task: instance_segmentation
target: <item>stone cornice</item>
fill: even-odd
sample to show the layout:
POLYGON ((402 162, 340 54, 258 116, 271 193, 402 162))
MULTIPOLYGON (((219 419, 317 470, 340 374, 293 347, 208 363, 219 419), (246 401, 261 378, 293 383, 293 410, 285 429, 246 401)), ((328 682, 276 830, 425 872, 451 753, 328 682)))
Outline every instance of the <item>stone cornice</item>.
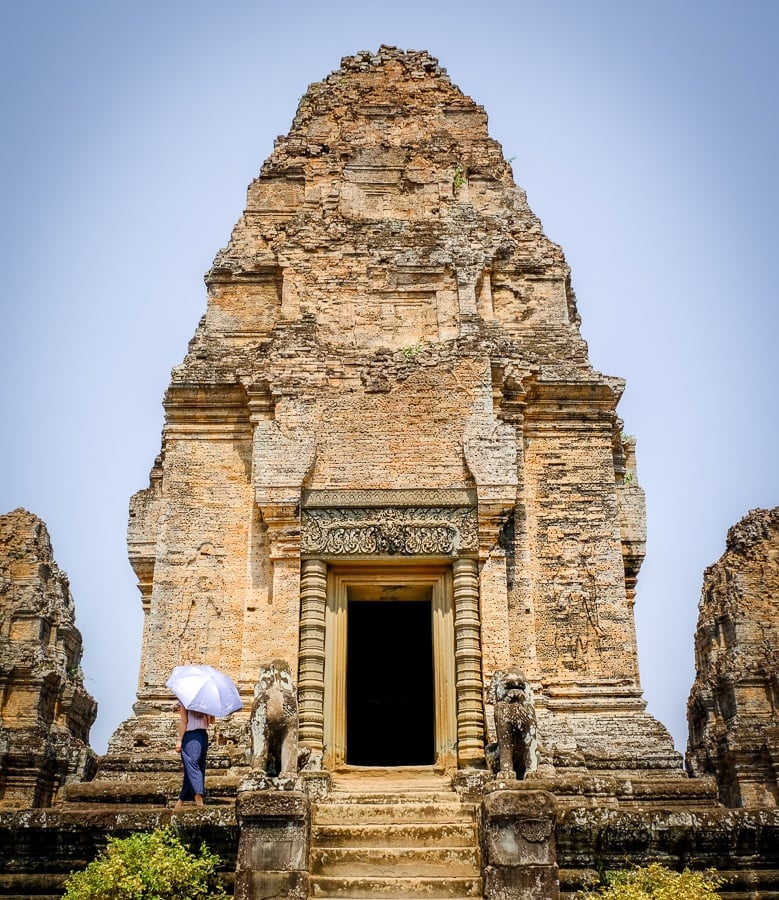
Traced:
POLYGON ((414 488, 412 489, 379 489, 331 490, 317 489, 303 491, 302 504, 303 509, 406 507, 476 507, 477 495, 475 489, 465 488, 414 488))

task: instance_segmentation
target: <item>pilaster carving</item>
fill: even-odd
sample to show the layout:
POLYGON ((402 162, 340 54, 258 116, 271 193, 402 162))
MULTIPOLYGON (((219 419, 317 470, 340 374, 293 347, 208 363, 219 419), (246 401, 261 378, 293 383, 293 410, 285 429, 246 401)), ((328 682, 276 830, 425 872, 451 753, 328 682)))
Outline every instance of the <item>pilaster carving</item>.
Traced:
POLYGON ((477 484, 478 508, 479 557, 483 562, 497 542, 499 533, 504 521, 515 505, 518 485, 517 472, 517 446, 516 431, 512 426, 500 421, 490 409, 476 412, 467 421, 463 437, 463 451, 467 465, 477 484))
POLYGON ((271 634, 276 656, 293 660, 300 649, 301 576, 300 561, 300 503, 303 482, 313 467, 316 451, 315 433, 307 423, 307 413, 303 404, 282 400, 276 404, 267 385, 259 382, 248 390, 251 421, 254 427, 252 454, 252 481, 256 503, 267 529, 268 555, 272 565, 270 595, 273 599, 273 622, 271 634))
POLYGON ((256 502, 268 527, 272 559, 296 558, 300 551, 300 528, 299 513, 302 484, 313 466, 316 452, 316 439, 313 431, 301 422, 304 413, 290 404, 284 409, 272 409, 268 400, 260 391, 256 396, 250 395, 251 420, 254 426, 252 472, 256 502))
POLYGON ((141 594, 144 616, 148 615, 150 605, 156 559, 157 541, 157 523, 160 513, 160 505, 162 490, 162 455, 156 459, 150 474, 150 483, 149 487, 136 493, 130 500, 128 527, 128 543, 129 559, 138 580, 138 587, 141 594))
POLYGON ((458 741, 458 760, 461 767, 480 763, 484 758, 484 720, 481 660, 478 577, 476 560, 464 558, 456 560, 453 565, 453 589, 455 613, 455 641, 458 741))
POLYGON ((316 451, 316 439, 313 431, 307 426, 297 423, 288 424, 277 418, 256 420, 254 429, 253 476, 258 505, 277 502, 281 494, 286 500, 291 493, 298 503, 302 484, 313 465, 316 451))
POLYGON ((302 561, 301 588, 301 611, 298 691, 299 725, 299 740, 301 744, 310 747, 314 755, 321 757, 324 741, 324 716, 325 622, 327 595, 327 565, 320 560, 311 559, 302 561))

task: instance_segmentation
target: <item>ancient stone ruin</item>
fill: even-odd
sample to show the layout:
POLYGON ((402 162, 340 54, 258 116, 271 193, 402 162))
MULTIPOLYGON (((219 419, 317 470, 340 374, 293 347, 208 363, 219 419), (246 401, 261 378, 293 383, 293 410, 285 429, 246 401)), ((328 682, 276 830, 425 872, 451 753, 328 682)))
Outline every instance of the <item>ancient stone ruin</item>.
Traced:
MULTIPOLYGON (((635 440, 626 436, 616 408, 625 384, 590 364, 563 251, 545 236, 488 127, 486 115, 427 53, 384 47, 343 59, 340 69, 307 89, 293 122, 249 188, 246 208, 207 276, 208 308, 166 393, 162 446, 147 487, 131 500, 128 545, 144 609, 144 636, 135 714, 114 733, 93 781, 67 786, 61 806, 24 823, 24 845, 13 858, 24 893, 34 895, 24 854, 57 832, 60 869, 89 857, 104 836, 173 820, 221 851, 235 897, 556 898, 597 882, 601 871, 648 860, 727 871, 732 896, 769 897, 779 890, 779 819, 775 810, 722 808, 712 776, 688 777, 666 729, 646 712, 639 679, 632 603, 645 545, 644 499, 635 468, 635 440), (171 812, 179 784, 175 700, 165 685, 173 665, 203 662, 221 668, 238 683, 245 709, 211 727, 206 808, 171 812)), ((0 839, 16 839, 20 820, 0 817, 0 839)))
POLYGON ((777 807, 779 796, 779 508, 753 510, 728 531, 726 553, 705 571, 695 643, 696 677, 687 705, 690 734, 687 762, 691 774, 715 776, 721 801, 729 807, 777 807))
POLYGON ((57 800, 63 785, 92 777, 96 764, 88 744, 89 732, 97 713, 97 704, 84 687, 81 669, 82 639, 75 625, 74 604, 67 577, 56 565, 47 528, 40 519, 22 508, 0 516, 0 809, 47 807, 57 800))
POLYGON ((131 768, 136 744, 145 759, 169 751, 170 692, 164 686, 172 664, 207 662, 231 674, 250 702, 260 663, 273 657, 289 661, 299 686, 300 743, 311 750, 312 765, 332 772, 345 765, 426 764, 448 772, 484 765, 485 736, 495 732, 485 691, 494 672, 519 665, 534 688, 542 772, 677 772, 682 763, 665 728, 646 713, 638 680, 632 590, 644 553, 643 498, 616 406, 625 384, 590 365, 564 255, 543 233, 487 125, 486 112, 458 89, 429 55, 386 50, 345 59, 340 70, 307 90, 292 125, 249 188, 246 210, 207 276, 208 309, 166 393, 163 446, 147 488, 132 498, 128 549, 139 580, 146 622, 136 716, 114 737, 108 755, 131 768))

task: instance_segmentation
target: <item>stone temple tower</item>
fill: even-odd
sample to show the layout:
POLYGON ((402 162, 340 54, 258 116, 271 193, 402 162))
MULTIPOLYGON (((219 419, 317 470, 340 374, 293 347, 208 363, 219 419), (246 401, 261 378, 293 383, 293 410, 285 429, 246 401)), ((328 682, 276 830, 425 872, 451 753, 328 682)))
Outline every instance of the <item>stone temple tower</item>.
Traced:
MULTIPOLYGON (((216 665, 235 678, 249 707, 260 664, 274 658, 288 661, 298 690, 301 743, 311 751, 309 765, 331 771, 353 766, 429 766, 446 773, 482 767, 494 726, 487 688, 494 672, 518 666, 534 687, 541 775, 679 771, 680 759, 665 728, 645 712, 639 680, 633 610, 635 584, 645 548, 643 493, 636 480, 633 446, 615 410, 625 384, 592 368, 563 252, 543 232, 498 145, 488 134, 486 111, 458 89, 429 54, 385 48, 344 59, 339 70, 307 89, 287 137, 281 137, 248 191, 246 208, 207 275, 208 305, 182 364, 175 368, 165 398, 166 423, 149 487, 135 495, 130 506, 129 551, 142 596, 145 628, 135 715, 114 734, 103 770, 174 769, 172 699, 164 684, 173 665, 197 661, 216 665)), ((244 750, 240 714, 223 724, 211 760, 227 768, 239 764, 244 750)))

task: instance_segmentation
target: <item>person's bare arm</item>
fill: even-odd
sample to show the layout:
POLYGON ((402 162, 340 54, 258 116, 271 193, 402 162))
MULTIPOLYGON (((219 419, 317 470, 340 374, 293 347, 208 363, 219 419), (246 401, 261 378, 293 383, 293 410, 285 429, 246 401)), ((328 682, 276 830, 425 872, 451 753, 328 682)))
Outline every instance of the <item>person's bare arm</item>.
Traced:
POLYGON ((176 752, 181 752, 183 737, 186 730, 187 720, 187 711, 182 704, 179 707, 179 715, 178 736, 176 746, 176 752))

